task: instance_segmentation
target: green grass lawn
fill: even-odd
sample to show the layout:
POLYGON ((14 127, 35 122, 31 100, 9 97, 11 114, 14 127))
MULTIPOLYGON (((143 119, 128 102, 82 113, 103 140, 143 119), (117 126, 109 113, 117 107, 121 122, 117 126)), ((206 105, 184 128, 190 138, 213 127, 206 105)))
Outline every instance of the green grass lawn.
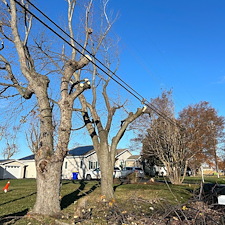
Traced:
MULTIPOLYGON (((183 204, 191 198, 193 190, 198 188, 201 181, 201 177, 186 177, 186 183, 182 185, 176 185, 166 184, 162 182, 146 183, 141 182, 134 184, 115 184, 115 199, 117 208, 126 212, 128 211, 132 213, 149 215, 154 210, 162 210, 167 206, 179 204, 183 204)), ((9 192, 5 193, 2 190, 8 180, 0 180, 0 186, 1 190, 0 195, 0 224, 26 224, 55 224, 54 219, 49 219, 47 223, 45 218, 41 223, 35 218, 22 217, 25 215, 31 210, 35 202, 36 194, 36 181, 33 179, 22 179, 20 180, 11 180, 9 192)), ((88 196, 88 207, 93 209, 93 217, 104 217, 104 213, 100 208, 100 204, 102 207, 102 202, 99 185, 97 181, 83 182, 66 180, 62 182, 61 197, 62 197, 61 204, 62 212, 64 215, 63 221, 71 224, 74 219, 75 202, 79 199, 83 198, 83 196, 88 196)), ((225 177, 219 178, 210 176, 212 177, 205 177, 205 182, 210 182, 225 183, 225 177)))
MULTIPOLYGON (((220 178, 219 178, 216 176, 212 176, 208 175, 207 177, 205 174, 204 178, 204 182, 207 183, 221 183, 221 184, 225 183, 225 176, 220 176, 220 178)), ((202 179, 202 177, 200 176, 194 176, 196 177, 192 176, 188 176, 186 177, 185 178, 184 183, 199 184, 201 183, 202 179)), ((159 181, 164 181, 165 178, 168 182, 169 180, 169 179, 165 177, 159 177, 155 179, 159 181)))
MULTIPOLYGON (((225 184, 225 176, 220 176, 220 178, 219 178, 216 176, 204 176, 204 182, 207 183, 214 183, 225 184)), ((202 178, 198 176, 194 177, 190 176, 192 177, 187 177, 186 176, 185 181, 191 183, 189 182, 194 183, 200 183, 202 179, 202 178)))

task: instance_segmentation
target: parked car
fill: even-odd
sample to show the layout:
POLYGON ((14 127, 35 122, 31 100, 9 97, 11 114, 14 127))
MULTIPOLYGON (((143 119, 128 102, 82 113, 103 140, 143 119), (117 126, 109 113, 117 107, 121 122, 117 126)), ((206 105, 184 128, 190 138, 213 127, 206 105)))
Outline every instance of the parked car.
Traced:
POLYGON ((136 173, 137 175, 137 177, 142 178, 144 178, 144 171, 139 167, 125 167, 125 169, 124 167, 122 171, 121 169, 121 178, 125 178, 127 176, 132 173, 136 173))
POLYGON ((95 168, 97 169, 91 169, 86 172, 86 177, 85 175, 86 180, 96 179, 100 179, 101 175, 100 170, 100 168, 95 168))
MULTIPOLYGON (((187 168, 186 172, 186 176, 191 176, 192 174, 192 172, 190 168, 187 168)), ((181 174, 182 177, 184 172, 184 171, 182 169, 181 174)))
POLYGON ((158 174, 158 176, 163 176, 161 177, 167 176, 167 171, 165 167, 159 167, 158 174))
POLYGON ((118 167, 114 167, 114 171, 113 176, 115 178, 120 178, 121 176, 121 169, 118 167))
MULTIPOLYGON (((95 168, 97 169, 91 169, 86 172, 86 176, 84 177, 88 180, 95 179, 100 179, 101 177, 101 172, 100 168, 95 168)), ((118 167, 114 167, 113 177, 116 178, 120 178, 121 176, 121 169, 118 167)))

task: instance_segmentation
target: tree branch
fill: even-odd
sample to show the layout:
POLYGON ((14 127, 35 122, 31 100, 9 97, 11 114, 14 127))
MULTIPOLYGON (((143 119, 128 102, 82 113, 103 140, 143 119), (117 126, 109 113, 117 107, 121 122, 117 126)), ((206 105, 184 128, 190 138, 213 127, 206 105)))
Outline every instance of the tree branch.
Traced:
POLYGON ((74 60, 75 60, 76 56, 76 49, 73 47, 75 47, 75 43, 73 39, 74 37, 74 35, 72 25, 72 20, 75 7, 76 3, 76 0, 67 0, 68 4, 68 24, 70 36, 73 37, 70 40, 71 45, 73 46, 72 51, 72 55, 71 59, 74 60))
POLYGON ((19 33, 17 23, 17 14, 16 3, 14 0, 10 0, 11 10, 11 18, 10 23, 11 21, 11 27, 14 38, 14 43, 18 52, 21 70, 24 75, 29 82, 32 82, 34 77, 34 73, 33 60, 32 60, 27 47, 21 39, 19 33))
POLYGON ((121 125, 121 127, 114 138, 113 138, 112 142, 113 144, 111 145, 117 145, 123 136, 129 124, 131 123, 137 118, 141 115, 143 114, 146 109, 145 105, 142 109, 140 108, 138 108, 136 112, 134 114, 131 112, 121 125))
POLYGON ((20 95, 26 99, 30 99, 34 93, 30 86, 28 84, 28 87, 26 88, 19 85, 19 83, 12 72, 11 66, 10 65, 8 61, 1 55, 0 56, 0 61, 4 62, 5 63, 5 67, 4 68, 7 72, 8 73, 8 77, 9 77, 13 84, 1 83, 0 84, 3 86, 15 87, 18 91, 20 95))
POLYGON ((94 0, 90 0, 90 1, 86 9, 85 25, 85 39, 84 41, 82 53, 84 54, 85 53, 85 49, 87 48, 89 37, 92 33, 93 31, 89 26, 89 16, 93 1, 94 0))
POLYGON ((27 13, 27 10, 26 9, 28 6, 28 4, 24 4, 23 0, 22 2, 25 7, 25 9, 23 9, 24 11, 24 21, 25 31, 24 46, 28 45, 27 44, 28 39, 32 24, 32 20, 33 16, 31 14, 30 17, 27 13))

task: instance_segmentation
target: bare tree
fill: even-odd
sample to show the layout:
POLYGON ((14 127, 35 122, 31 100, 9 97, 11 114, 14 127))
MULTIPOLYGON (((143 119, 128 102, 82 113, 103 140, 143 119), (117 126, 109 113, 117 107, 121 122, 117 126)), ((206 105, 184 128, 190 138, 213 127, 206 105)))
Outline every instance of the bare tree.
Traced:
MULTIPOLYGON (((124 104, 115 103, 110 95, 107 91, 111 80, 114 75, 111 71, 106 71, 109 73, 104 75, 95 63, 97 62, 95 56, 101 52, 101 57, 108 68, 113 64, 111 55, 116 54, 110 49, 115 49, 113 42, 109 39, 108 35, 111 28, 116 19, 116 15, 112 20, 112 14, 110 17, 106 11, 108 0, 104 0, 102 7, 102 14, 100 22, 100 27, 97 33, 91 29, 91 23, 90 12, 92 7, 93 1, 90 1, 86 8, 85 27, 85 41, 82 47, 91 46, 90 50, 93 57, 93 61, 94 63, 90 69, 92 76, 92 82, 91 87, 92 95, 91 99, 87 94, 83 93, 79 96, 81 107, 80 109, 73 109, 82 113, 83 120, 90 136, 97 154, 101 169, 101 193, 108 200, 114 198, 113 183, 113 173, 117 146, 124 134, 129 124, 144 113, 145 108, 140 108, 134 113, 130 112, 123 120, 119 121, 116 132, 112 136, 112 128, 115 115, 119 109, 123 109, 124 104), (104 116, 101 115, 104 111, 104 116), (101 88, 101 96, 100 94, 100 90, 101 88)), ((68 0, 70 8, 69 13, 69 27, 72 27, 71 22, 71 15, 73 14, 72 1, 68 0)), ((74 83, 81 79, 80 77, 82 73, 80 71, 74 74, 74 83)), ((73 36, 72 28, 69 35, 73 36)), ((74 44, 72 39, 70 43, 74 44)), ((73 55, 77 54, 73 51, 73 55)), ((117 66, 115 70, 116 72, 117 66)))
POLYGON ((159 117, 153 121, 148 131, 146 136, 143 141, 143 158, 148 158, 153 156, 159 159, 163 164, 167 170, 167 174, 172 184, 180 184, 183 182, 187 168, 188 163, 186 143, 186 139, 185 134, 181 128, 175 124, 178 122, 173 118, 174 123, 171 123, 171 121, 168 121, 163 118, 159 117))
POLYGON ((71 84, 72 77, 74 73, 87 65, 91 57, 77 56, 77 59, 65 57, 60 59, 61 65, 54 63, 57 73, 55 73, 53 68, 46 73, 50 61, 55 62, 53 58, 63 53, 54 53, 50 58, 49 51, 45 48, 45 42, 40 39, 31 39, 32 29, 32 17, 26 9, 30 5, 24 1, 20 1, 23 6, 18 8, 14 0, 5 1, 1 0, 1 34, 4 41, 0 56, 0 68, 2 72, 0 86, 1 84, 1 96, 7 97, 12 97, 20 95, 22 99, 26 100, 24 104, 28 101, 34 102, 37 106, 40 128, 40 136, 35 154, 35 159, 37 175, 37 198, 32 212, 37 214, 56 215, 60 214, 60 189, 61 173, 63 160, 68 151, 68 147, 72 126, 72 117, 74 100, 85 90, 90 88, 89 82, 86 80, 71 84), (55 128, 53 120, 54 107, 57 107, 59 112, 59 123, 57 130, 56 145, 54 145, 54 135, 55 128), (10 58, 9 49, 16 50, 19 57, 15 56, 19 64, 19 68, 10 58), (53 82, 54 94, 51 95, 50 87, 53 82), (58 80, 53 80, 57 74, 61 74, 58 80), (33 51, 35 42, 37 47, 35 49, 40 51, 33 51), (49 59, 49 61, 44 61, 43 59, 49 59))
MULTIPOLYGON (((151 163, 153 158, 154 163, 162 164, 166 168, 168 176, 171 182, 175 184, 179 184, 183 182, 186 173, 188 162, 186 144, 186 135, 183 128, 179 124, 174 115, 174 104, 172 98, 172 91, 163 91, 161 96, 151 100, 150 105, 154 106, 145 111, 149 113, 149 117, 145 117, 141 119, 146 119, 146 132, 141 132, 134 141, 142 142, 143 146, 142 153, 142 158, 144 162, 147 161, 151 163)), ((135 125, 136 127, 139 123, 135 125)))
POLYGON ((40 129, 38 125, 39 125, 39 123, 37 124, 38 123, 34 124, 36 123, 32 124, 31 125, 29 129, 27 133, 26 131, 26 139, 29 147, 31 151, 35 154, 38 150, 40 148, 39 143, 40 145, 40 129))
POLYGON ((2 155, 4 159, 8 159, 12 158, 15 154, 19 152, 18 146, 16 142, 17 133, 18 129, 17 127, 13 127, 13 132, 10 131, 6 126, 2 126, 1 128, 0 126, 0 138, 2 150, 1 151, 1 155, 2 155))
MULTIPOLYGON (((168 176, 171 182, 175 184, 179 184, 183 182, 184 176, 186 172, 187 166, 186 152, 185 141, 185 135, 174 116, 174 104, 172 98, 172 91, 171 90, 167 91, 163 91, 161 96, 151 100, 150 106, 152 105, 153 107, 149 107, 146 111, 150 116, 141 118, 146 120, 145 127, 147 132, 141 132, 134 141, 142 142, 143 146, 142 151, 142 157, 143 161, 147 161, 151 162, 154 157, 153 161, 162 164, 166 168, 168 176)), ((137 127, 140 124, 138 123, 134 125, 137 127)))
MULTIPOLYGON (((117 132, 109 144, 109 135, 113 118, 117 110, 122 108, 124 104, 115 104, 110 99, 106 90, 109 84, 110 78, 103 76, 97 68, 95 55, 99 54, 106 65, 110 66, 113 62, 109 58, 109 46, 114 42, 106 38, 116 18, 112 19, 112 15, 107 14, 106 9, 108 0, 103 0, 101 19, 95 22, 95 32, 93 28, 93 0, 87 1, 85 5, 85 15, 81 20, 81 28, 84 24, 84 35, 80 30, 76 35, 79 41, 83 40, 83 48, 79 47, 76 42, 72 22, 77 0, 68 0, 68 25, 70 36, 70 49, 61 41, 63 48, 59 51, 58 47, 60 43, 49 35, 47 40, 44 34, 39 32, 36 38, 37 30, 32 22, 32 15, 28 12, 29 3, 20 0, 21 6, 17 5, 14 0, 1 0, 2 11, 1 18, 1 34, 4 41, 0 56, 0 68, 2 72, 0 83, 1 87, 1 96, 6 98, 13 97, 21 98, 22 107, 28 114, 32 113, 34 107, 38 117, 40 130, 36 132, 34 128, 31 132, 31 146, 35 154, 35 159, 37 175, 37 197, 32 213, 51 215, 57 215, 60 211, 60 185, 62 165, 64 158, 67 154, 70 135, 73 130, 74 119, 72 122, 73 112, 80 112, 96 149, 102 172, 102 193, 108 199, 113 198, 113 170, 117 145, 122 137, 128 125, 144 112, 145 108, 139 109, 134 113, 129 113, 121 122, 117 132), (107 118, 102 118, 97 108, 98 87, 103 87, 102 92, 107 112, 107 118), (91 72, 92 85, 84 76, 91 72), (84 95, 84 90, 92 88, 91 95, 84 95), (74 102, 79 97, 81 107, 76 107, 74 102), (85 49, 90 49, 92 57, 85 55, 85 49), (11 55, 7 52, 15 49, 17 53, 11 55), (92 67, 87 66, 91 59, 94 63, 92 67)), ((26 123, 26 116, 23 116, 23 123, 26 123)))
POLYGON ((15 140, 13 139, 9 139, 7 138, 5 146, 3 148, 2 154, 4 158, 5 159, 9 159, 18 152, 18 147, 15 143, 15 140))

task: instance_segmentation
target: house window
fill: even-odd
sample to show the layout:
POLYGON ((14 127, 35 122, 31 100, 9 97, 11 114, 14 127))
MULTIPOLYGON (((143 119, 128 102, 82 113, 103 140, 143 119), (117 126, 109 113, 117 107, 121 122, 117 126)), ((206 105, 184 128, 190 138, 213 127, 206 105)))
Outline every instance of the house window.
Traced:
POLYGON ((67 169, 67 160, 65 163, 65 169, 67 169))
POLYGON ((96 160, 95 162, 89 161, 89 169, 94 169, 98 168, 98 162, 96 160))
POLYGON ((83 168, 83 161, 81 159, 80 164, 80 168, 83 168))

